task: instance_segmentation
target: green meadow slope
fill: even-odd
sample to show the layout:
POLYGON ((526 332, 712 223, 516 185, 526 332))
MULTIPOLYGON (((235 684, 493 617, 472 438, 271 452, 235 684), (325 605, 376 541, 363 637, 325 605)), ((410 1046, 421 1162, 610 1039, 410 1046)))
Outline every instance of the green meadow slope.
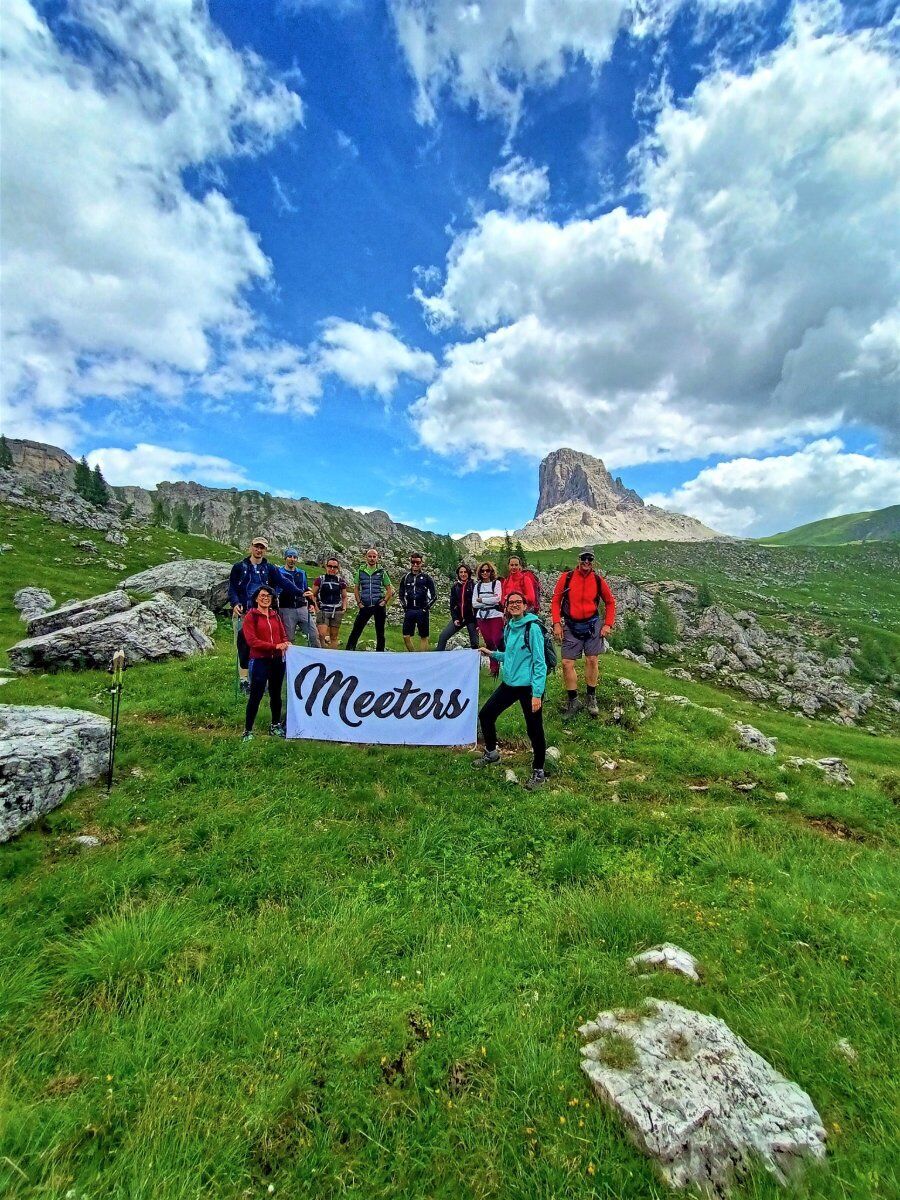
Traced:
MULTIPOLYGON (((233 693, 230 629, 222 622, 213 655, 128 671, 115 787, 87 787, 0 852, 0 1187, 2 1196, 194 1200, 199 1197, 597 1197, 638 1200, 669 1194, 611 1116, 591 1096, 579 1068, 577 1025, 601 1009, 663 996, 718 1016, 813 1098, 828 1129, 829 1164, 792 1190, 805 1198, 896 1197, 896 979, 898 738, 799 718, 611 656, 604 663, 601 721, 561 724, 559 678, 551 682, 546 726, 562 760, 545 789, 535 794, 472 770, 468 752, 238 740, 243 708, 233 693), (677 977, 640 978, 625 969, 628 955, 665 939, 689 948, 705 966, 700 987, 677 977), (782 766, 787 754, 843 756, 857 783, 847 790, 782 766), (745 719, 780 741, 775 760, 739 750, 730 723, 745 719), (663 694, 642 724, 618 675, 663 694), (85 831, 102 838, 100 848, 80 852, 71 837, 85 831), (846 1036, 859 1056, 849 1063, 834 1045, 846 1036), (668 701, 675 691, 719 713, 668 701)), ((762 595, 802 613, 812 591, 833 621, 896 638, 900 617, 895 565, 878 546, 842 548, 835 560, 778 548, 762 595), (882 597, 877 622, 860 589, 882 597)), ((124 575, 94 560, 72 566, 77 531, 10 509, 0 513, 12 552, 0 556, 0 632, 6 647, 23 633, 9 598, 25 582, 49 587, 58 600, 97 593, 124 575)), ((627 570, 709 579, 732 599, 761 594, 756 569, 715 546, 693 560, 685 547, 630 547, 602 551, 627 570)), ((65 704, 105 712, 107 676, 90 673, 20 678, 2 687, 2 702, 65 704)), ((229 550, 199 538, 148 528, 113 553, 133 572, 173 553, 229 558, 229 550)), ((529 764, 520 726, 510 713, 500 727, 506 765, 524 775, 529 764)), ((736 1197, 773 1198, 782 1191, 764 1175, 736 1189, 736 1197)))
POLYGON ((900 540, 900 505, 893 505, 883 509, 837 516, 802 525, 790 530, 759 540, 766 544, 791 546, 808 545, 832 545, 854 542, 865 542, 875 540, 900 540))

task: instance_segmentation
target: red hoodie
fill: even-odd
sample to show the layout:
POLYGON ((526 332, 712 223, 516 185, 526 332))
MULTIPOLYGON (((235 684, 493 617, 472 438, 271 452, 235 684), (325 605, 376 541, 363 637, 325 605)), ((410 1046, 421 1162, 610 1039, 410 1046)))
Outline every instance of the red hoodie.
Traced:
MULTIPOLYGON (((616 601, 605 579, 593 570, 585 576, 577 567, 572 573, 569 589, 569 614, 572 620, 587 620, 597 614, 600 607, 604 608, 604 623, 611 628, 615 624, 616 610, 616 601)), ((555 587, 551 607, 552 619, 555 624, 561 622, 561 604, 568 572, 562 572, 555 587)))
POLYGON ((285 628, 278 613, 271 609, 265 612, 254 606, 245 616, 242 626, 242 631, 249 647, 250 659, 273 658, 281 654, 276 648, 278 644, 289 641, 285 628))
POLYGON ((501 598, 504 606, 509 593, 514 591, 522 594, 525 600, 527 611, 535 611, 537 606, 537 594, 533 577, 522 569, 501 580, 501 598))

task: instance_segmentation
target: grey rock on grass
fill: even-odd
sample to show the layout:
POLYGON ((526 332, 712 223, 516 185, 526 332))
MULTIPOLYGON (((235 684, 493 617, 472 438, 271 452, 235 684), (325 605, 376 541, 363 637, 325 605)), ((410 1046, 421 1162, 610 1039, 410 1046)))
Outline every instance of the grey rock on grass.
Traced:
POLYGON ((0 705, 0 842, 5 842, 60 804, 71 791, 101 776, 106 769, 108 748, 109 722, 106 718, 85 711, 57 707, 0 705))
POLYGON ((777 739, 771 739, 750 724, 734 723, 732 727, 738 734, 742 748, 750 749, 769 756, 775 756, 777 739))
POLYGON ((700 982, 699 963, 691 953, 672 943, 662 943, 629 958, 627 964, 634 970, 661 970, 679 974, 695 982, 700 982))
POLYGON ((152 598, 167 604, 174 604, 187 615, 195 626, 211 638, 216 630, 217 622, 215 613, 195 598, 188 595, 175 599, 165 592, 157 592, 152 598))
POLYGON ((806 766, 811 766, 822 772, 829 781, 842 786, 854 786, 854 781, 850 774, 845 762, 839 757, 825 757, 817 759, 792 756, 785 760, 788 766, 799 768, 806 766))
POLYGON ((215 612, 224 607, 228 597, 228 581, 232 564, 204 559, 179 559, 172 562, 161 564, 126 578, 118 587, 126 590, 148 593, 163 591, 177 600, 189 596, 215 612))
POLYGON ((114 651, 123 648, 129 665, 143 661, 190 656, 213 648, 211 640, 176 604, 150 600, 86 625, 63 628, 39 637, 24 639, 8 650, 10 662, 16 671, 108 668, 114 651))
POLYGON ((55 606, 56 602, 52 595, 45 589, 33 587, 25 587, 18 590, 13 596, 13 605, 19 612, 23 620, 27 622, 42 614, 55 606))
POLYGON ((118 612, 127 611, 132 605, 127 595, 120 591, 113 591, 79 601, 72 601, 28 621, 28 638, 39 637, 67 627, 76 627, 94 622, 118 612))
POLYGON ((822 1121, 809 1096, 796 1084, 786 1079, 731 1031, 723 1021, 667 1001, 650 1000, 645 1013, 605 1012, 579 1029, 585 1040, 581 1065, 599 1099, 621 1116, 634 1143, 656 1162, 666 1183, 677 1188, 695 1187, 709 1197, 726 1196, 732 1183, 760 1164, 783 1184, 808 1164, 824 1161, 826 1136, 822 1121))

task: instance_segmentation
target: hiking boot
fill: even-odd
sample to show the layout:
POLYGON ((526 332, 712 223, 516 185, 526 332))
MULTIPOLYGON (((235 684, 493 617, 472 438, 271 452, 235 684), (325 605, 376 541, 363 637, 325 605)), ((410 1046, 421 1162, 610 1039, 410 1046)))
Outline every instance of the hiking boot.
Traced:
POLYGON ((524 785, 525 789, 531 791, 541 787, 546 782, 546 778, 544 770, 534 770, 529 780, 526 781, 524 785))
POLYGON ((577 696, 568 699, 562 715, 566 718, 571 718, 581 711, 582 705, 577 696))
POLYGON ((250 691, 250 684, 249 679, 240 679, 239 689, 240 693, 245 695, 249 695, 250 691))
POLYGON ((485 750, 483 754, 473 762, 473 766, 477 768, 499 763, 501 758, 500 751, 496 750, 485 750))
POLYGON ((597 700, 595 695, 587 695, 585 708, 588 715, 593 718, 597 718, 599 715, 599 710, 597 700))
POLYGON ((285 727, 281 724, 270 724, 269 731, 269 735, 280 738, 285 738, 286 734, 285 727))
POLYGON ((248 742, 253 740, 254 734, 250 731, 245 731, 241 737, 242 742, 248 742))

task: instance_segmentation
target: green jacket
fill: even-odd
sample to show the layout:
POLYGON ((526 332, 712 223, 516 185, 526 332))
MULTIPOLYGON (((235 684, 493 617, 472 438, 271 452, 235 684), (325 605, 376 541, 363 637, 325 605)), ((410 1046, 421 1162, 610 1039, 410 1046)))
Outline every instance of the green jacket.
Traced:
POLYGON ((530 686, 533 697, 542 697, 545 690, 547 670, 544 654, 544 645, 542 629, 535 614, 528 613, 508 621, 505 633, 505 650, 492 652, 491 657, 501 663, 500 679, 511 687, 530 686), (537 626, 529 631, 530 649, 525 642, 525 630, 528 625, 537 626))

